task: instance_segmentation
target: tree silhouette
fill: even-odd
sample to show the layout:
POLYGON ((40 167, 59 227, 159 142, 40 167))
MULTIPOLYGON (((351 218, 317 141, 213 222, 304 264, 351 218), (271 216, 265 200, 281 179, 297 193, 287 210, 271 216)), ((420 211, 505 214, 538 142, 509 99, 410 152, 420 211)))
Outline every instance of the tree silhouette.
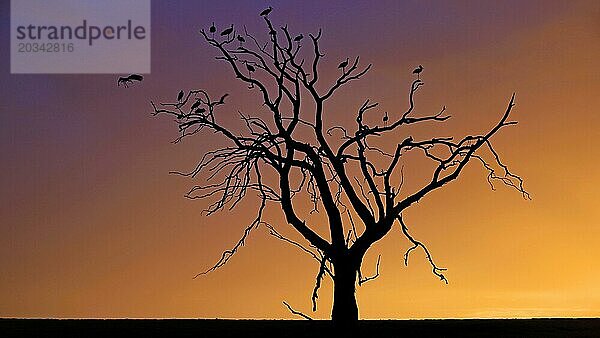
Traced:
MULTIPOLYGON (((243 35, 232 31, 215 38, 213 27, 208 34, 203 29, 199 32, 207 44, 217 50, 217 59, 223 61, 233 70, 235 77, 259 95, 269 118, 238 113, 246 128, 236 130, 226 127, 223 110, 228 93, 215 100, 203 89, 192 90, 172 103, 152 104, 154 115, 168 114, 175 117, 180 134, 175 142, 203 131, 218 135, 228 142, 228 146, 207 151, 192 171, 178 174, 194 177, 204 174, 207 184, 194 186, 186 196, 192 199, 207 199, 211 201, 205 211, 209 215, 221 210, 234 207, 252 190, 261 198, 256 216, 245 229, 241 238, 231 249, 225 251, 215 265, 200 274, 205 274, 224 266, 245 242, 251 231, 263 225, 271 235, 302 250, 318 262, 319 268, 312 296, 313 310, 316 310, 318 292, 323 278, 332 278, 334 287, 331 319, 335 322, 353 322, 359 318, 354 288, 379 276, 380 256, 373 276, 365 277, 361 272, 362 261, 370 247, 389 233, 395 223, 412 245, 404 255, 405 265, 414 250, 423 250, 435 276, 447 284, 443 268, 437 266, 426 246, 411 235, 402 217, 404 211, 427 194, 456 179, 470 161, 480 164, 487 171, 487 179, 492 188, 495 180, 513 188, 529 199, 521 178, 510 171, 492 145, 491 139, 501 128, 517 123, 508 119, 514 104, 514 93, 499 121, 488 131, 479 135, 469 135, 459 140, 449 137, 405 138, 390 151, 369 143, 374 139, 388 136, 394 139, 410 125, 444 122, 450 118, 445 107, 435 114, 416 116, 414 96, 424 83, 420 78, 413 81, 408 92, 409 105, 406 111, 387 114, 384 124, 367 125, 365 117, 375 111, 378 104, 368 99, 358 108, 354 127, 336 126, 327 129, 324 125, 325 105, 341 88, 362 77, 371 69, 371 65, 361 66, 359 57, 343 60, 336 81, 326 84, 322 83, 319 70, 323 55, 320 49, 321 30, 316 34, 309 34, 309 48, 303 48, 301 34, 293 39, 286 25, 276 30, 268 15, 262 15, 267 31, 265 43, 244 28, 243 35), (428 182, 414 191, 404 192, 403 155, 416 150, 435 164, 428 182), (321 235, 296 210, 295 203, 311 203, 313 212, 324 209, 328 228, 328 238, 321 235), (263 219, 264 209, 271 203, 283 211, 287 224, 276 226, 263 219), (291 226, 306 242, 286 238, 277 229, 291 226), (244 36, 243 43, 236 36, 244 36)), ((308 317, 284 303, 293 313, 308 317)), ((381 115, 372 121, 381 121, 381 115)))

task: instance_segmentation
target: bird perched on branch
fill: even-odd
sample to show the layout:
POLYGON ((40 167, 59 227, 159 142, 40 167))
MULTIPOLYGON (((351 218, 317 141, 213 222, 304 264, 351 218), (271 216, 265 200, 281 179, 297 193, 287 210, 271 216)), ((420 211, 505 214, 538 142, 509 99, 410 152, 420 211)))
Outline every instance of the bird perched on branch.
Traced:
POLYGON ((212 22, 212 24, 210 28, 209 27, 209 32, 212 33, 212 37, 214 40, 214 35, 216 31, 216 28, 214 22, 212 22))
POLYGON ((303 34, 300 34, 293 39, 295 40, 293 41, 298 42, 303 39, 303 34))
POLYGON ((268 14, 272 11, 272 7, 270 6, 264 10, 260 13, 260 16, 268 16, 268 14))
POLYGON ((387 126, 387 123, 389 119, 388 114, 388 112, 386 111, 383 118, 384 126, 387 126))
POLYGON ((181 99, 182 101, 184 95, 184 91, 182 90, 180 90, 179 94, 178 92, 177 101, 180 102, 181 102, 181 99))
POLYGON ((237 36, 237 40, 238 40, 240 44, 240 46, 239 44, 240 48, 245 41, 245 38, 243 36, 239 35, 237 36))
POLYGON ((420 78, 420 74, 423 70, 423 66, 421 65, 420 65, 415 69, 413 70, 413 74, 417 74, 418 78, 419 80, 420 78))
POLYGON ((202 103, 201 99, 199 99, 197 98, 195 102, 194 102, 190 108, 190 111, 193 111, 201 105, 202 103))
MULTIPOLYGON (((248 63, 246 63, 246 67, 249 73, 249 78, 252 79, 252 73, 256 71, 255 67, 248 63)), ((250 89, 254 88, 254 83, 252 83, 247 87, 250 89)))
POLYGON ((229 40, 229 36, 233 31, 234 27, 232 23, 231 26, 220 33, 221 36, 227 36, 229 40))
POLYGON ((338 65, 338 68, 342 69, 343 72, 345 72, 345 67, 347 67, 349 62, 349 58, 346 58, 346 60, 342 62, 338 65))

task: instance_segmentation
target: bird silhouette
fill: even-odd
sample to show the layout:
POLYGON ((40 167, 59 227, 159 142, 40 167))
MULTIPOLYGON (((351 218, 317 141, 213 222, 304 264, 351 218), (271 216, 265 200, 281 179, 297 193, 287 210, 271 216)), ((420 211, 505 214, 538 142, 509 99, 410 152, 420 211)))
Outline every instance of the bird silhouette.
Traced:
POLYGON ((125 77, 119 77, 117 83, 118 86, 122 86, 120 85, 123 84, 125 88, 129 88, 128 87, 131 83, 132 85, 134 80, 137 81, 141 82, 143 80, 143 76, 139 74, 130 74, 129 76, 125 77))
POLYGON ((229 36, 233 31, 233 29, 234 27, 232 23, 231 26, 220 33, 221 36, 227 36, 229 40, 229 36))
POLYGON ((384 125, 387 126, 387 123, 389 119, 388 114, 388 112, 386 111, 384 116, 383 119, 384 125))
POLYGON ((270 5, 267 9, 263 10, 260 14, 260 16, 268 16, 268 14, 272 11, 272 7, 270 5))
POLYGON ((216 28, 213 21, 212 24, 210 28, 209 27, 209 32, 212 33, 212 36, 214 40, 214 35, 216 31, 216 28))
POLYGON ((131 80, 141 81, 143 80, 143 76, 139 74, 132 74, 127 77, 131 80))
POLYGON ((196 101, 192 105, 190 109, 192 111, 196 108, 200 106, 201 102, 202 103, 200 99, 196 99, 196 101))
POLYGON ((415 69, 413 70, 413 74, 417 74, 418 78, 419 80, 420 78, 420 74, 423 70, 423 66, 421 65, 420 65, 415 69))
POLYGON ((346 58, 346 60, 342 62, 338 65, 338 68, 341 68, 345 73, 345 67, 347 67, 349 62, 349 58, 346 58))
POLYGON ((304 35, 303 37, 303 34, 300 34, 293 39, 295 40, 293 41, 298 42, 303 39, 304 35))
MULTIPOLYGON (((252 79, 252 72, 254 72, 256 70, 255 67, 250 64, 246 63, 246 67, 249 72, 249 78, 252 79)), ((252 83, 247 87, 250 89, 254 88, 254 83, 252 83)))
POLYGON ((179 94, 178 92, 177 101, 180 102, 181 102, 181 99, 182 101, 184 95, 184 91, 182 90, 180 90, 179 94))
POLYGON ((244 37, 240 35, 238 35, 237 37, 237 41, 238 40, 240 44, 239 45, 240 48, 245 41, 246 41, 244 37))

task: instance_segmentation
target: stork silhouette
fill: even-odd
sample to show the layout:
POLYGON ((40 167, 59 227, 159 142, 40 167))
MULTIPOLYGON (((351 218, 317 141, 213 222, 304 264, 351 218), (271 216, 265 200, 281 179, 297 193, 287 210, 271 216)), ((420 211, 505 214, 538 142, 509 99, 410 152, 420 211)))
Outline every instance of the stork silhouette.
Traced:
POLYGON ((216 28, 214 22, 212 22, 212 24, 210 28, 209 27, 209 32, 212 33, 212 37, 214 40, 214 35, 216 31, 216 28))
POLYGON ((345 67, 347 67, 349 62, 349 58, 346 58, 346 60, 342 62, 338 65, 338 68, 342 69, 343 72, 345 72, 345 67))
MULTIPOLYGON (((252 79, 252 73, 256 71, 255 67, 248 63, 246 63, 246 67, 249 73, 249 78, 252 79)), ((247 87, 250 89, 254 88, 254 83, 252 83, 247 87)))
POLYGON ((413 70, 413 74, 417 74, 418 78, 419 80, 420 78, 420 74, 423 70, 423 66, 421 65, 420 65, 415 69, 413 70))
POLYGON ((242 45, 245 41, 245 38, 243 36, 239 35, 238 34, 237 39, 239 42, 240 43, 239 45, 240 49, 242 45))
POLYGON ((202 100, 198 98, 196 98, 196 100, 192 105, 190 108, 190 111, 194 111, 197 108, 202 104, 202 100))
POLYGON ((228 40, 230 35, 233 31, 233 29, 234 27, 232 23, 231 26, 220 33, 221 36, 227 36, 228 40))

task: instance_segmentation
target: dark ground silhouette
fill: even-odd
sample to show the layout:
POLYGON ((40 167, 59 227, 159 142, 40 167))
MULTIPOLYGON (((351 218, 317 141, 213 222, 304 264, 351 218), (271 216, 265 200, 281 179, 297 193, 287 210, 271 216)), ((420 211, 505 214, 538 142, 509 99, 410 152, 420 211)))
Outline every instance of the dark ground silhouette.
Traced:
MULTIPOLYGON (((96 319, 66 320, 21 319, 0 319, 0 332, 3 337, 19 336, 72 337, 155 336, 167 337, 178 336, 217 337, 317 337, 340 333, 331 321, 275 320, 166 319, 162 320, 131 320, 127 319, 107 320, 96 319)), ((600 337, 600 319, 469 319, 467 320, 371 320, 359 321, 356 327, 351 330, 352 336, 387 337, 408 336, 467 337, 600 337)))

